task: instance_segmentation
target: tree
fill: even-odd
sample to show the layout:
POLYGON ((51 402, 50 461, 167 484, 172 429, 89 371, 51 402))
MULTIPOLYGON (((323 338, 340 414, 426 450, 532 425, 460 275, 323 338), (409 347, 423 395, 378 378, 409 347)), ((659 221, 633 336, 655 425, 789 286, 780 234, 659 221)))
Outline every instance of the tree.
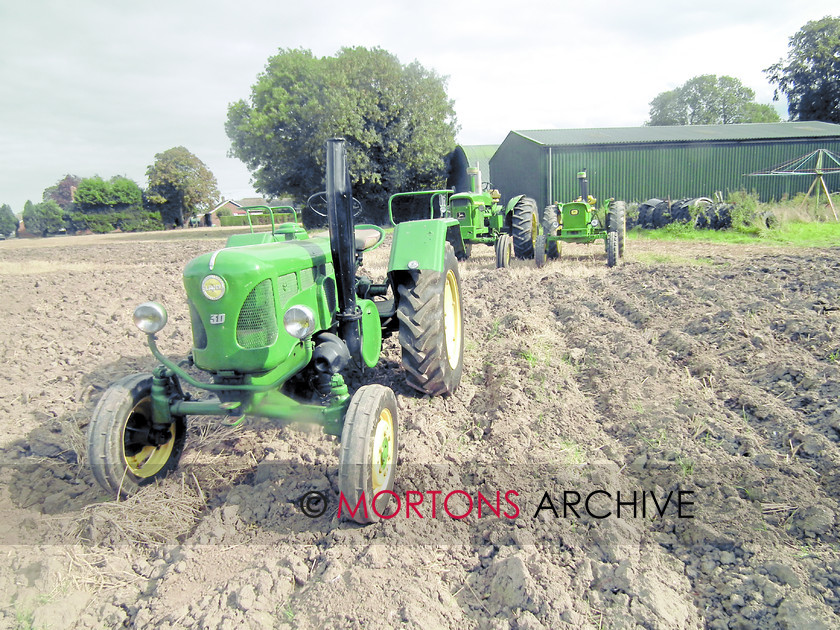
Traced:
POLYGON ((810 21, 790 38, 788 56, 764 70, 770 82, 776 85, 773 99, 777 99, 780 93, 786 94, 788 102, 788 112, 791 120, 804 121, 812 120, 840 124, 840 18, 828 16, 816 21, 810 21))
POLYGON ((651 101, 650 119, 646 124, 653 126, 668 125, 725 124, 755 122, 779 122, 779 115, 768 105, 761 105, 754 102, 755 92, 744 85, 737 79, 729 76, 701 75, 689 80, 683 85, 672 90, 661 93, 651 101))
POLYGON ((0 207, 0 235, 7 236, 17 231, 19 221, 8 204, 2 204, 0 207))
POLYGON ((446 95, 446 79, 414 62, 405 66, 392 54, 379 48, 342 48, 334 57, 315 58, 309 50, 282 50, 270 59, 265 70, 252 87, 249 101, 241 100, 229 105, 226 131, 232 143, 231 155, 242 160, 252 172, 255 188, 264 195, 279 196, 290 194, 304 197, 324 188, 324 143, 330 137, 343 137, 347 140, 348 160, 354 195, 363 202, 371 220, 385 219, 388 195, 399 190, 425 188, 441 184, 444 176, 444 156, 454 147, 457 128, 453 103, 446 95))
POLYGON ((27 231, 31 234, 39 234, 45 236, 62 232, 66 230, 66 223, 64 217, 64 212, 55 201, 49 200, 38 204, 34 204, 30 201, 26 202, 22 216, 27 231))
POLYGON ((53 186, 48 188, 43 191, 43 201, 53 200, 65 211, 69 210, 74 200, 74 194, 82 179, 77 176, 68 174, 53 186))
POLYGON ((148 185, 147 198, 150 203, 159 205, 165 223, 183 226, 185 217, 196 213, 209 211, 219 198, 216 178, 201 160, 184 147, 179 146, 155 155, 155 162, 147 168, 148 185))

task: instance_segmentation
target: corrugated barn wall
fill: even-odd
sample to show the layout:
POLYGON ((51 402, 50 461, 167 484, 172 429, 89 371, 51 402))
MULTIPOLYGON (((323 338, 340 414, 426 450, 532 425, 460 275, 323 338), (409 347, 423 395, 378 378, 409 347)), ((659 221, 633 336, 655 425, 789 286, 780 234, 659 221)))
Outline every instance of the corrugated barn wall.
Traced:
MULTIPOLYGON (((579 195, 576 173, 587 170, 591 194, 600 199, 612 197, 629 201, 642 201, 652 197, 677 199, 689 197, 712 196, 718 191, 724 194, 739 190, 756 191, 763 202, 807 191, 814 176, 744 176, 749 173, 764 170, 822 148, 840 155, 840 126, 823 123, 780 123, 765 125, 706 126, 702 129, 678 128, 631 128, 529 132, 511 132, 490 160, 494 183, 501 191, 503 200, 524 193, 535 198, 540 208, 552 201, 570 201, 579 195), (569 137, 577 144, 551 144, 551 140, 569 137), (715 133, 725 136, 747 135, 752 137, 713 140, 715 133), (693 134, 703 138, 695 140, 675 139, 693 134), (646 133, 655 138, 656 142, 642 142, 646 133), (588 137, 597 138, 602 142, 584 143, 588 137), (764 138, 760 135, 780 135, 786 137, 764 138), (813 138, 815 127, 821 137, 813 138), (622 142, 625 137, 633 141, 622 142)), ((825 177, 829 190, 840 191, 840 173, 825 177)))

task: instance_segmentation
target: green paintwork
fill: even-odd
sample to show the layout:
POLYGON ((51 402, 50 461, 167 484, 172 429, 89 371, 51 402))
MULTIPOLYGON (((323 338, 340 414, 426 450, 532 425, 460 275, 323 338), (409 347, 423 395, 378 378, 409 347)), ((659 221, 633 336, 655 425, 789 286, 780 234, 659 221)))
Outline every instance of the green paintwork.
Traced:
POLYGON ((441 272, 444 270, 444 253, 448 235, 451 234, 450 228, 457 228, 460 224, 454 219, 430 219, 401 223, 395 227, 388 268, 389 272, 405 270, 433 270, 441 272))
POLYGON ((308 306, 315 315, 315 331, 331 327, 335 308, 335 287, 328 239, 315 238, 307 240, 294 240, 279 244, 246 245, 228 248, 200 256, 189 263, 184 270, 184 282, 193 322, 193 355, 197 367, 213 372, 233 370, 241 374, 266 372, 281 366, 291 375, 303 368, 311 357, 303 342, 287 333, 282 324, 284 311, 297 304, 308 306), (225 287, 224 295, 218 300, 207 299, 201 292, 201 281, 210 274, 220 277, 225 287), (261 296, 257 287, 264 281, 270 289, 261 296), (247 310, 251 312, 250 321, 246 321, 247 310))
POLYGON ((357 302, 362 314, 361 324, 362 344, 361 354, 363 360, 368 367, 374 367, 378 363, 381 351, 382 335, 381 323, 378 311, 373 301, 365 299, 359 299, 357 302))

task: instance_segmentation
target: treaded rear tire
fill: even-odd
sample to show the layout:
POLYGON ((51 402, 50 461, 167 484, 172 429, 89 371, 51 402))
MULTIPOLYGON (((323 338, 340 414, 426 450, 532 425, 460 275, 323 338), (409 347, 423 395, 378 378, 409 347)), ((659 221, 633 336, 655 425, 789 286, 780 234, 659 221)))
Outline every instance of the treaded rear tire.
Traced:
POLYGON ((512 233, 514 254, 518 259, 532 259, 534 255, 534 242, 537 235, 538 218, 536 201, 529 197, 522 197, 515 205, 512 211, 512 233))
POLYGON ((411 281, 400 284, 397 288, 399 299, 397 314, 399 322, 399 341, 402 348, 402 361, 408 385, 426 394, 437 396, 450 396, 457 388, 462 376, 464 347, 463 310, 457 261, 452 246, 447 243, 445 248, 443 272, 424 270, 410 272, 411 281), (451 299, 449 324, 447 326, 446 305, 447 288, 451 299))
POLYGON ((126 443, 131 434, 131 428, 127 436, 126 428, 130 423, 142 428, 151 424, 150 409, 150 399, 153 375, 146 373, 141 373, 127 376, 111 384, 100 399, 93 413, 88 430, 88 459, 94 477, 102 488, 115 496, 128 497, 142 486, 164 477, 176 467, 182 453, 186 437, 186 425, 183 417, 173 417, 174 437, 168 457, 164 446, 155 448, 153 453, 140 464, 151 466, 148 476, 135 474, 126 461, 126 443), (152 457, 158 457, 161 461, 155 463, 152 457))

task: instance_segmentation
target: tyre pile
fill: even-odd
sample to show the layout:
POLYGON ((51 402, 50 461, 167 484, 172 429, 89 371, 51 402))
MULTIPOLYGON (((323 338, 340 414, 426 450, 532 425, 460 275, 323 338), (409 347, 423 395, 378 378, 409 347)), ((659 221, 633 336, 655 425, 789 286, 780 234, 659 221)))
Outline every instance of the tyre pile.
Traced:
POLYGON ((720 230, 732 227, 732 217, 734 205, 724 203, 714 203, 710 198, 697 198, 683 199, 671 202, 653 198, 641 203, 638 207, 638 212, 636 217, 627 216, 627 228, 636 226, 646 229, 658 229, 675 222, 687 224, 693 222, 695 229, 707 229, 720 230))

